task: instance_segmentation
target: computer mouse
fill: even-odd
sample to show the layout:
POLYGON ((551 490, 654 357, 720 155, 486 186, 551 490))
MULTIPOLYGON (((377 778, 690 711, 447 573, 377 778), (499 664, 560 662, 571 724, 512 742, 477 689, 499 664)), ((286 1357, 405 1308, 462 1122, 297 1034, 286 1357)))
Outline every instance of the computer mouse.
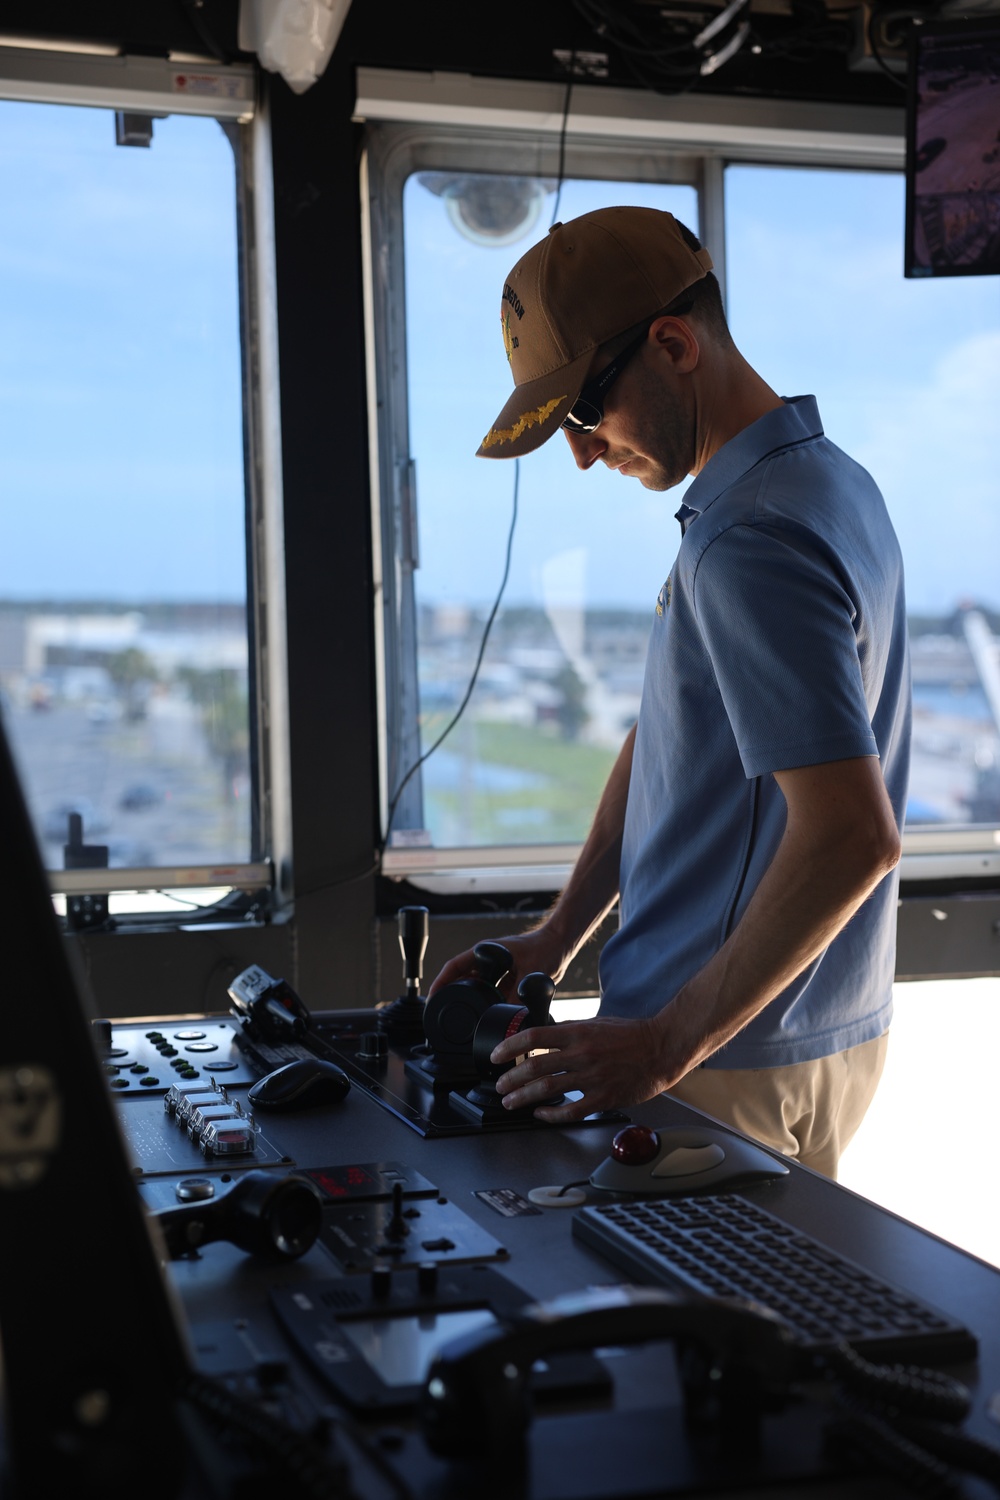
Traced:
POLYGON ((286 1064, 257 1081, 248 1091, 248 1100, 254 1108, 277 1111, 291 1111, 338 1103, 344 1099, 350 1088, 350 1081, 346 1073, 334 1063, 314 1057, 305 1057, 286 1064))
POLYGON ((665 1127, 658 1130, 635 1123, 619 1131, 613 1139, 611 1154, 592 1172, 589 1185, 605 1191, 646 1195, 688 1194, 733 1183, 787 1175, 789 1169, 779 1157, 734 1134, 708 1128, 665 1127))

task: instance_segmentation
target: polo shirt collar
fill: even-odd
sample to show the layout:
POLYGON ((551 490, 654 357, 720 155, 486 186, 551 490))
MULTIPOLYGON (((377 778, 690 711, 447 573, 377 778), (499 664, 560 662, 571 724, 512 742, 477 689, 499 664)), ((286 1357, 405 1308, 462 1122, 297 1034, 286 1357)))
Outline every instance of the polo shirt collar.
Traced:
POLYGON ((715 453, 691 484, 676 515, 684 534, 695 517, 705 512, 720 495, 757 464, 776 452, 824 435, 816 401, 812 395, 783 399, 782 405, 767 413, 740 432, 715 453))

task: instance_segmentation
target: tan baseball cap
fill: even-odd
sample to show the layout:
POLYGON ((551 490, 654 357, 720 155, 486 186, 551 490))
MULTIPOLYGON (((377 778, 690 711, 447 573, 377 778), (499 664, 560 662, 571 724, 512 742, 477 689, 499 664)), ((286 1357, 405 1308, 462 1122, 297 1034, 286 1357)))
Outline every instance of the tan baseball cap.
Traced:
POLYGON ((516 388, 478 449, 478 456, 497 458, 516 457, 538 448, 557 430, 582 390, 596 348, 661 310, 713 268, 708 251, 688 248, 681 225, 670 213, 648 208, 623 206, 597 210, 551 228, 547 237, 526 253, 510 273, 502 294, 501 315, 504 342, 516 388))

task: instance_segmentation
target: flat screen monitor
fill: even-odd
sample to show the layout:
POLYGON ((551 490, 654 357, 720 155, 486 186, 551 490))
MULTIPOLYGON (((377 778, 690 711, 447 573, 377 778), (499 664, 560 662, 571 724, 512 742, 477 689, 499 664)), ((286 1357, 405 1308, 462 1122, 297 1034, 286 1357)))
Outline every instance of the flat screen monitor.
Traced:
POLYGON ((916 277, 1000 274, 1000 19, 979 19, 916 23, 912 26, 907 131, 905 276, 916 277))

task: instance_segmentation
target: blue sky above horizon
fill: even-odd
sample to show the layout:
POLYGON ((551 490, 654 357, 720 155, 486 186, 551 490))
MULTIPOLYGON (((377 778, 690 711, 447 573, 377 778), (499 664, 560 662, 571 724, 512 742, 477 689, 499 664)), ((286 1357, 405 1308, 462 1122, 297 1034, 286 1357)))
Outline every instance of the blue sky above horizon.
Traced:
POLYGON ((0 597, 243 600, 246 577, 235 183, 233 150, 215 120, 175 116, 155 121, 151 148, 116 147, 113 111, 0 101, 0 436, 0 597))
MULTIPOLYGON (((735 338, 748 359, 782 395, 815 393, 828 435, 872 471, 886 495, 906 556, 910 610, 945 615, 966 598, 1000 609, 1000 277, 906 281, 903 276, 904 184, 900 174, 740 166, 726 169, 728 309, 735 338)), ((475 460, 474 448, 509 394, 510 378, 499 331, 500 290, 510 268, 550 222, 552 199, 520 243, 487 249, 462 240, 438 199, 413 177, 404 195, 408 276, 415 293, 408 300, 411 449, 416 459, 421 521, 420 600, 486 603, 500 576, 513 488, 513 463, 475 460), (433 334, 425 334, 425 306, 434 307, 433 334), (476 577, 470 578, 468 558, 477 557, 476 577)), ((675 554, 679 534, 673 517, 684 488, 657 495, 600 467, 580 475, 559 436, 521 462, 520 509, 507 601, 555 605, 651 607, 675 554)), ((570 181, 563 188, 560 219, 623 200, 667 208, 697 229, 696 199, 692 188, 570 181)))
MULTIPOLYGON (((245 585, 243 470, 234 165, 230 145, 215 121, 174 117, 156 123, 152 149, 115 147, 112 112, 0 102, 0 516, 0 598, 244 599, 245 585)), ((912 611, 945 614, 966 598, 1000 609, 1000 277, 903 280, 903 181, 899 175, 740 166, 727 169, 729 306, 734 335, 749 359, 782 394, 816 392, 828 434, 869 468, 882 487, 904 546, 912 611)), ((513 491, 513 464, 475 460, 474 449, 510 391, 496 313, 506 271, 549 222, 551 197, 521 243, 486 249, 461 238, 437 197, 412 178, 405 189, 408 308, 411 450, 416 460, 421 543, 420 600, 484 606, 499 583, 513 491)), ((657 496, 614 474, 578 474, 558 437, 521 464, 520 515, 507 602, 650 608, 676 551, 678 490, 657 496)), ((610 201, 646 202, 669 208, 697 228, 694 191, 686 187, 567 182, 559 209, 563 219, 610 201)))

